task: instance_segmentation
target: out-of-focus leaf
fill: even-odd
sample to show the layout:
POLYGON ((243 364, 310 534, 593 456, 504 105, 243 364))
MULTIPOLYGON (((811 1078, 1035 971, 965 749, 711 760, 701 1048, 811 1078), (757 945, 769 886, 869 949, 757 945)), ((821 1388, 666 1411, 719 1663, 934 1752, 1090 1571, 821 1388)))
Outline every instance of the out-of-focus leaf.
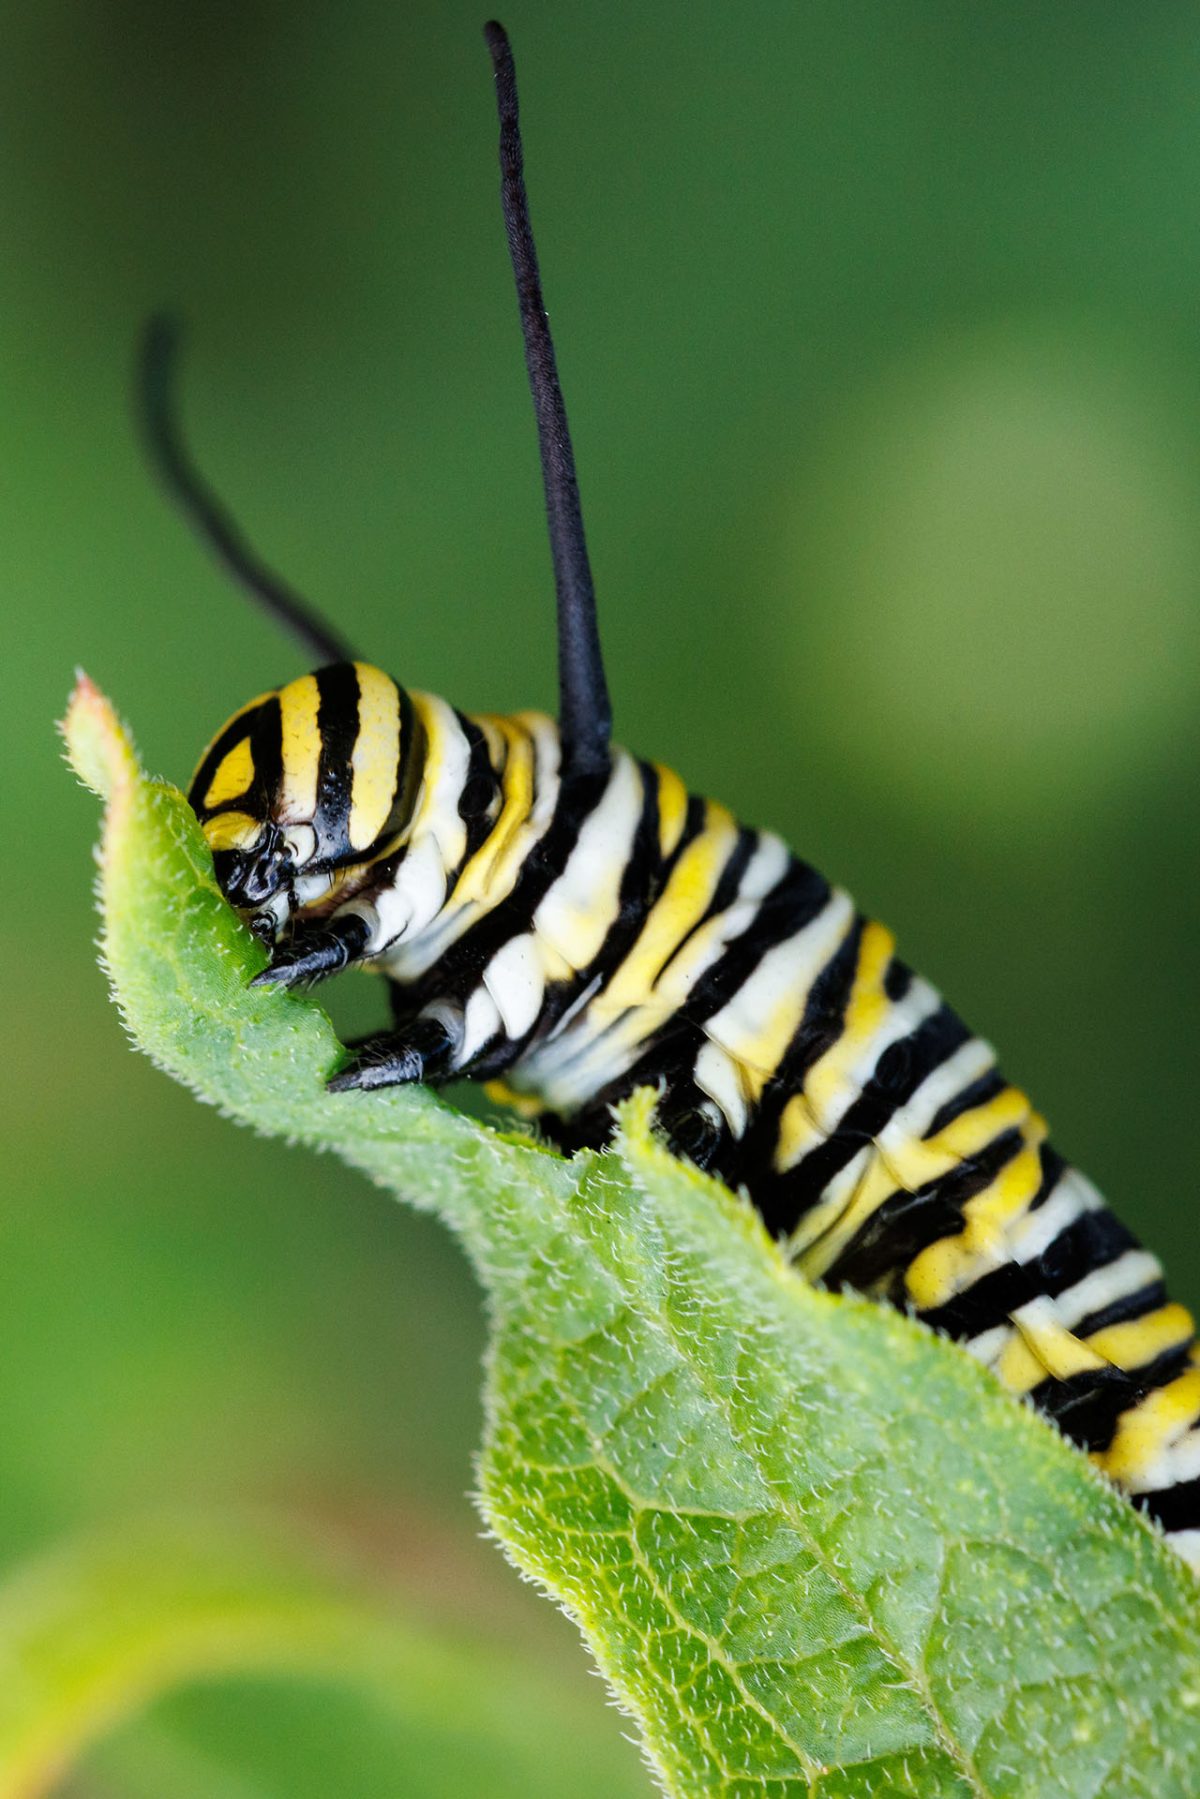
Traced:
MULTIPOLYGON (((244 1523, 174 1519, 93 1534, 28 1562, 0 1586, 0 1799, 32 1799, 48 1791, 91 1745, 180 1685, 238 1677, 284 1677, 349 1686, 366 1695, 392 1728, 423 1743, 426 1777, 412 1792, 434 1791, 440 1764, 473 1767, 492 1792, 520 1799, 548 1799, 567 1790, 596 1796, 633 1794, 636 1778, 603 1720, 535 1659, 437 1630, 400 1610, 394 1598, 370 1595, 362 1574, 284 1528, 244 1523)), ((170 1755, 170 1739, 160 1732, 159 1756, 170 1755)))
POLYGON ((630 1103, 612 1149, 570 1162, 457 1117, 426 1091, 331 1097, 321 1084, 342 1053, 327 1018, 310 1000, 246 988, 264 955, 219 896, 197 826, 177 790, 142 776, 106 701, 85 683, 66 723, 74 763, 109 799, 101 868, 105 959, 134 1039, 167 1070, 238 1119, 327 1148, 414 1203, 437 1210, 465 1244, 487 1294, 492 1323, 480 1506, 512 1559, 572 1612, 617 1694, 637 1716, 648 1751, 670 1793, 746 1799, 845 1799, 865 1795, 1192 1799, 1200 1787, 1200 1633, 1195 1580, 1147 1524, 1045 1423, 1010 1399, 967 1356, 890 1311, 811 1290, 786 1267, 747 1206, 672 1159, 651 1136, 648 1097, 630 1103))

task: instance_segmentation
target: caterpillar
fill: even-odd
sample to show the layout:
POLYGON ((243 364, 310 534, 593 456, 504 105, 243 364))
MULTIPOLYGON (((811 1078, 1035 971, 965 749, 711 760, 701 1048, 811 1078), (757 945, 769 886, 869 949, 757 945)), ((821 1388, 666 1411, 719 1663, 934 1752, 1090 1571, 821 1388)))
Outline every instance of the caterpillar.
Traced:
POLYGON ((895 952, 893 937, 770 832, 744 827, 720 804, 690 793, 676 773, 615 746, 575 466, 527 204, 513 55, 503 27, 487 25, 499 114, 502 206, 536 419, 556 593, 559 714, 469 715, 433 694, 407 689, 352 650, 253 550, 193 463, 175 418, 176 328, 157 318, 143 338, 140 405, 153 462, 168 491, 229 572, 309 649, 320 666, 241 707, 205 750, 189 791, 222 891, 271 951, 255 985, 290 989, 363 965, 387 977, 393 1026, 358 1042, 328 1086, 341 1094, 410 1082, 485 1081, 568 1151, 607 1140, 614 1102, 645 1083, 659 1088, 658 1123, 673 1151, 746 1192, 790 1262, 833 1288, 851 1285, 945 1332, 1054 1423, 1200 1567, 1200 1356, 1189 1311, 1168 1298, 1159 1264, 1048 1141, 1044 1120, 998 1070, 993 1052, 895 952))

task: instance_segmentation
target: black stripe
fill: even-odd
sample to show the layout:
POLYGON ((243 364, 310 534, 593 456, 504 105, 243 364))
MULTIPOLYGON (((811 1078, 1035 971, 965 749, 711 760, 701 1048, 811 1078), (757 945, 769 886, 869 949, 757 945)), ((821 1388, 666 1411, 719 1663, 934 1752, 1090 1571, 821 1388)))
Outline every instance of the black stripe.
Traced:
MULTIPOLYGON (((735 937, 700 981, 684 1005, 647 1042, 630 1068, 591 1098, 588 1106, 610 1106, 640 1085, 657 1083, 672 1065, 682 1072, 691 1066, 704 1040, 703 1023, 723 1006, 773 946, 799 930, 818 913, 830 894, 829 884, 809 866, 792 859, 777 884, 768 891, 742 933, 735 937)), ((758 839, 751 831, 748 843, 740 837, 717 886, 724 884, 730 900, 736 892, 735 865, 748 861, 758 839)), ((687 844, 704 827, 705 801, 689 799, 688 824, 679 846, 664 867, 664 879, 687 844)), ((716 916, 717 891, 706 916, 716 916)))
POLYGON ((351 758, 359 730, 359 686, 356 668, 351 664, 339 664, 318 671, 316 678, 318 686, 318 728, 321 740, 317 784, 317 804, 313 823, 319 843, 315 865, 359 858, 348 840, 352 775, 351 758))
POLYGON ((259 776, 259 760, 263 756, 279 782, 279 702, 273 693, 260 704, 227 723, 201 763, 187 792, 187 804, 203 817, 214 817, 223 811, 248 811, 256 801, 260 808, 254 814, 255 819, 264 819, 267 810, 260 805, 263 782, 259 776), (214 776, 232 748, 236 748, 246 738, 250 738, 250 755, 254 764, 254 779, 248 790, 209 808, 202 803, 214 776))
POLYGON ((1031 1391, 1028 1398, 1072 1440, 1090 1451, 1103 1451, 1111 1444, 1119 1417, 1146 1394, 1170 1382, 1187 1367, 1191 1344, 1185 1344, 1170 1349, 1140 1369, 1126 1371, 1111 1365, 1077 1374, 1063 1381, 1048 1377, 1031 1391))
POLYGON ((884 979, 884 992, 889 1001, 896 1003, 904 997, 914 978, 912 969, 900 959, 894 956, 890 960, 884 979))
POLYGON ((1166 1532, 1175 1532, 1200 1526, 1200 1477, 1176 1483, 1168 1488, 1130 1495, 1134 1505, 1148 1513, 1166 1532))
MULTIPOLYGON (((708 805, 700 796, 689 796, 682 835, 665 861, 659 850, 658 775, 651 764, 637 764, 642 788, 642 808, 620 881, 618 914, 590 965, 550 988, 530 1031, 520 1041, 498 1040, 484 1057, 470 1066, 473 1079, 485 1079, 502 1072, 537 1039, 546 1034, 580 994, 601 974, 609 979, 633 946, 645 923, 648 911, 658 897, 683 853, 704 829, 708 805)), ((497 913, 489 914, 457 943, 423 981, 445 994, 448 965, 466 971, 472 986, 496 947, 510 936, 529 928, 534 911, 551 884, 561 873, 585 820, 603 799, 608 782, 602 781, 574 824, 565 852, 544 886, 522 869, 512 900, 525 900, 518 910, 513 908, 511 926, 493 946, 488 926, 497 913)), ((543 845, 536 846, 532 856, 540 865, 557 846, 548 842, 554 831, 554 823, 543 845)), ((616 1084, 622 1095, 632 1089, 624 1076, 616 1084)), ((661 1078, 663 1071, 657 1061, 653 1079, 661 1078)), ((617 1029, 621 1020, 614 1020, 611 1029, 617 1029)))
POLYGON ((658 778, 651 764, 637 763, 642 790, 642 807, 619 884, 617 913, 592 961, 568 979, 551 988, 526 1042, 549 1031, 579 995, 603 971, 608 979, 631 949, 644 924, 646 914, 686 845, 697 835, 702 825, 703 802, 689 802, 684 831, 670 857, 664 863, 658 847, 659 825, 658 778))
POLYGON ((943 1104, 934 1116, 924 1134, 925 1140, 934 1137, 948 1125, 967 1112, 982 1106, 997 1097, 1011 1085, 996 1067, 992 1066, 980 1076, 963 1087, 943 1104))
POLYGON ((1068 1165, 1064 1158, 1047 1142, 1043 1141, 1039 1153, 1043 1176, 1041 1185, 1029 1205, 1028 1212, 1038 1211, 1046 1202, 1055 1189, 1063 1174, 1067 1171, 1068 1165))
POLYGON ((752 974, 769 951, 799 931, 816 917, 829 899, 831 890, 827 881, 808 865, 793 859, 778 882, 766 894, 745 930, 731 941, 715 964, 706 972, 688 998, 684 1009, 689 1022, 700 1024, 723 1008, 752 974))
POLYGON ((469 746, 468 769, 458 800, 458 813, 466 828, 465 848, 459 862, 448 878, 448 897, 452 896, 463 869, 481 848, 493 828, 496 814, 494 810, 502 792, 501 774, 493 766, 487 738, 481 726, 466 714, 455 711, 455 719, 469 746))
POLYGON ((958 1339, 967 1339, 1006 1321, 1013 1311, 1041 1294, 1053 1298, 1075 1285, 1096 1268, 1109 1264, 1136 1244, 1136 1239, 1109 1209, 1105 1208, 1084 1212, 1054 1238, 1039 1255, 1024 1263, 1012 1262, 985 1275, 945 1305, 921 1313, 924 1322, 958 1339))
POLYGON ((829 1286, 852 1285, 864 1290, 889 1277, 894 1277, 894 1302, 904 1304, 903 1274, 917 1255, 934 1242, 961 1233, 965 1203, 983 1191, 1026 1145, 1021 1133, 1014 1128, 995 1139, 987 1148, 946 1175, 932 1181, 913 1192, 902 1191, 889 1196, 860 1227, 823 1276, 829 1286))
POLYGON ((663 974, 703 927, 729 909, 736 899, 738 890, 747 867, 761 839, 758 832, 743 827, 739 829, 734 848, 721 872, 708 905, 702 914, 675 945, 662 967, 663 974))
MULTIPOLYGON (((594 1103, 610 1106, 640 1085, 657 1083, 671 1067, 679 1072, 667 1081, 673 1097, 687 1070, 690 1083, 690 1071, 705 1040, 704 1023, 728 1002, 772 947, 796 933, 818 913, 831 895, 828 883, 809 866, 793 859, 776 885, 768 891, 742 933, 732 939, 716 963, 706 972, 683 1006, 649 1039, 630 1068, 594 1096, 594 1103)), ((745 1146, 740 1144, 727 1160, 713 1165, 729 1179, 746 1180, 745 1146)), ((707 1097, 695 1089, 696 1104, 707 1097)))
MULTIPOLYGON (((638 771, 642 789, 642 807, 619 884, 617 914, 591 964, 581 972, 577 987, 586 985, 601 968, 615 969, 630 950, 645 921, 646 912, 665 882, 667 869, 659 850, 658 776, 649 764, 638 762, 638 771)), ((687 826, 669 862, 672 869, 685 842, 690 842, 698 830, 689 801, 687 826)))
POLYGON ((795 1222, 822 1197, 828 1185, 866 1144, 879 1136, 897 1110, 909 1101, 922 1083, 969 1039, 970 1031, 944 1002, 912 1032, 887 1047, 860 1095, 848 1108, 832 1135, 779 1178, 788 1188, 788 1201, 793 1205, 795 1222))
POLYGON ((1135 1321, 1165 1306, 1169 1299, 1164 1279, 1156 1279, 1134 1288, 1106 1305, 1084 1316, 1072 1329, 1074 1335, 1083 1339, 1117 1324, 1135 1321))
POLYGON ((271 696, 257 713, 251 740, 251 746, 254 763, 254 780, 249 792, 249 804, 245 798, 238 804, 258 818, 268 819, 272 814, 282 779, 282 724, 280 703, 277 696, 271 696))
POLYGON ((394 681, 399 703, 400 737, 393 801, 388 818, 372 850, 408 824, 411 819, 424 772, 428 748, 425 728, 406 689, 394 681))
MULTIPOLYGON (((842 1035, 846 1008, 858 969, 865 919, 856 914, 846 935, 812 983, 801 1020, 745 1135, 744 1168, 739 1178, 749 1183, 756 1205, 770 1233, 777 1235, 791 1233, 808 1202, 799 1170, 777 1175, 774 1165, 781 1114, 789 1099, 803 1091, 805 1073, 842 1035)), ((847 1159, 856 1151, 850 1146, 847 1159)))
POLYGON ((802 1091, 805 1073, 842 1037, 845 1026, 845 1014, 858 972, 865 921, 861 914, 856 914, 847 933, 811 986, 803 1017, 777 1070, 775 1080, 780 1091, 790 1093, 802 1091))

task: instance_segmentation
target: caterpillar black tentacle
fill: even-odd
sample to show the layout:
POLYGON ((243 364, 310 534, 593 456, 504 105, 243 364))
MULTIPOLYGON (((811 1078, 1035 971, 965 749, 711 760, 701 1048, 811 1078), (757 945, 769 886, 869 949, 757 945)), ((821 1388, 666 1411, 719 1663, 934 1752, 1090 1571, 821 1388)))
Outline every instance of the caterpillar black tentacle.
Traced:
POLYGON ((150 459, 164 487, 228 573, 307 648, 324 661, 350 660, 355 653, 294 589, 255 555, 231 514, 195 468, 178 428, 173 388, 182 331, 177 318, 161 312, 148 319, 140 345, 138 377, 139 415, 150 459))
POLYGON ((867 1291, 955 1337, 1015 1393, 1027 1396, 1200 1566, 1200 1366, 1190 1314, 1167 1297, 1159 1264, 1106 1207, 1093 1186, 1049 1145, 1044 1121, 998 1071, 993 1052, 895 953, 892 936, 770 833, 744 828, 719 804, 688 793, 676 773, 609 744, 607 699, 573 465, 524 202, 512 56, 500 27, 488 26, 501 112, 504 202, 541 440, 559 608, 561 727, 539 713, 468 716, 432 694, 405 690, 376 666, 341 656, 243 707, 204 754, 190 791, 223 889, 273 947, 265 984, 313 981, 352 963, 376 968, 392 982, 396 1026, 363 1044, 331 1087, 360 1090, 412 1080, 486 1079, 568 1149, 606 1140, 614 1101, 646 1082, 662 1090, 660 1117, 674 1147, 748 1192, 787 1256, 814 1278, 867 1291))

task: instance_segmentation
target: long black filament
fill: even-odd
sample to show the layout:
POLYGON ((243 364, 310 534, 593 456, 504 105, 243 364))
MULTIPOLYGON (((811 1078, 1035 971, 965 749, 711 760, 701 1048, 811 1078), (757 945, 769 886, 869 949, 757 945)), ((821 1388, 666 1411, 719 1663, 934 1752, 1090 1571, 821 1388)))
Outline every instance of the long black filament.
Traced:
POLYGON ((500 127, 501 196, 507 239, 515 277, 526 362, 536 417, 557 600, 560 718, 565 765, 576 774, 596 773, 608 765, 611 712, 597 624, 594 588, 588 557, 572 446, 542 290, 524 180, 515 70, 509 38, 501 25, 493 20, 483 27, 494 67, 500 127))
POLYGON ((354 652, 289 585, 255 555, 230 512, 200 474, 188 452, 178 424, 174 390, 180 338, 178 322, 161 313, 147 320, 140 346, 138 390, 140 421, 153 467, 165 489, 221 565, 274 617, 296 636, 323 664, 354 661, 354 652))

